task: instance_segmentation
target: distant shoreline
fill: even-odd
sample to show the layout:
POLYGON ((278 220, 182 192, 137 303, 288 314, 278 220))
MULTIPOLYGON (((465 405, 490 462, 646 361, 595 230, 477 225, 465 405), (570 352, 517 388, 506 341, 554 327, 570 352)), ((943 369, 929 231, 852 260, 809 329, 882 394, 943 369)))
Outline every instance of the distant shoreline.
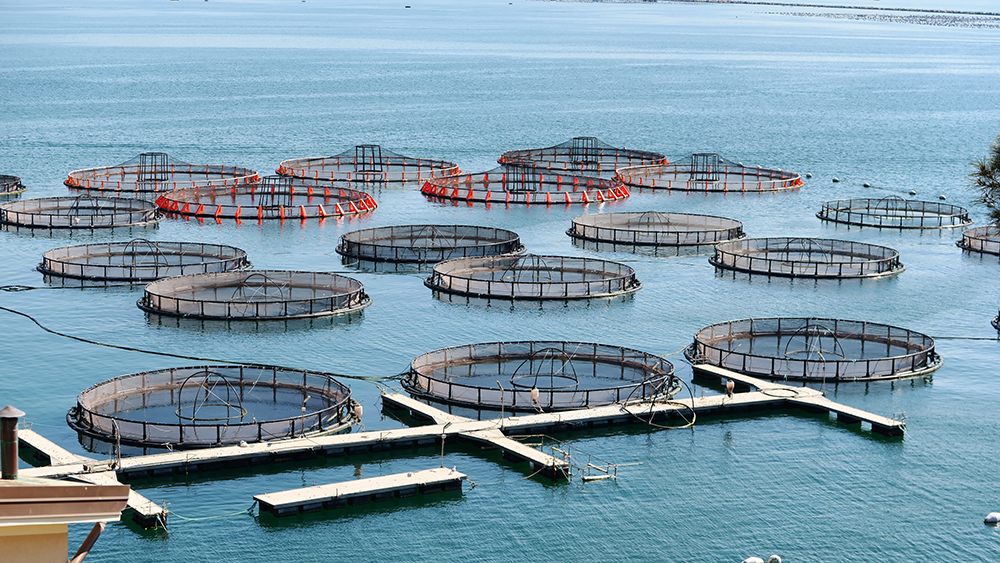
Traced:
MULTIPOLYGON (((934 14, 965 15, 1000 17, 1000 12, 970 11, 939 9, 900 8, 845 5, 832 5, 786 2, 743 0, 665 0, 666 2, 700 4, 727 4, 793 7, 801 7, 835 9, 866 10, 876 11, 895 12, 927 13, 934 14)), ((658 3, 658 0, 569 0, 573 1, 599 3, 658 3)))

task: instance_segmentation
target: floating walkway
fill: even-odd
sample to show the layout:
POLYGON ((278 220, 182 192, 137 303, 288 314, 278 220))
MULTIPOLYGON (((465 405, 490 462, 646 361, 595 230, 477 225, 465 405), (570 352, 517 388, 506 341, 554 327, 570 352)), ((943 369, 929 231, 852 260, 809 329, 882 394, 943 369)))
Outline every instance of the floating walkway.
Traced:
MULTIPOLYGON (((533 475, 540 474, 555 480, 570 479, 574 466, 569 456, 555 457, 518 441, 510 436, 534 435, 635 423, 648 424, 656 420, 689 420, 691 413, 701 416, 722 416, 759 410, 797 408, 811 412, 833 412, 842 424, 870 423, 872 432, 889 436, 903 436, 905 423, 833 402, 816 389, 779 384, 709 365, 694 365, 695 379, 721 381, 728 378, 740 388, 758 390, 693 398, 614 404, 595 408, 513 416, 480 421, 454 415, 403 394, 387 393, 382 395, 383 409, 408 412, 414 419, 431 422, 424 426, 274 441, 194 450, 169 452, 110 460, 96 460, 72 454, 29 429, 18 432, 22 446, 39 460, 49 459, 50 465, 23 470, 21 474, 34 477, 69 478, 98 483, 194 473, 309 459, 318 456, 329 457, 432 446, 449 441, 471 441, 502 452, 506 460, 529 463, 533 475)), ((358 497, 354 504, 370 501, 408 495, 415 485, 418 492, 431 492, 436 474, 419 471, 362 481, 325 485, 310 491, 305 489, 257 496, 263 510, 279 515, 336 507, 338 500, 358 497)), ((167 511, 133 491, 128 502, 134 521, 145 527, 162 526, 166 523, 167 511)))
MULTIPOLYGON (((20 471, 25 476, 67 476, 74 480, 100 485, 121 485, 114 471, 91 471, 101 463, 96 460, 71 453, 30 429, 18 429, 19 450, 30 454, 43 466, 20 471)), ((131 512, 131 520, 144 528, 165 527, 168 511, 144 497, 134 490, 130 489, 127 507, 131 512)))
POLYGON ((453 469, 436 468, 431 469, 303 488, 254 496, 262 512, 267 512, 277 517, 281 517, 304 513, 318 512, 323 509, 334 509, 415 496, 419 494, 428 494, 459 490, 467 476, 453 469))
POLYGON ((889 436, 904 436, 905 422, 874 414, 834 402, 826 398, 820 391, 806 387, 795 387, 776 383, 710 365, 693 365, 695 378, 708 379, 729 379, 745 387, 757 388, 765 395, 779 397, 788 403, 809 412, 824 413, 834 412, 838 421, 844 424, 859 424, 863 422, 869 423, 873 432, 889 436))

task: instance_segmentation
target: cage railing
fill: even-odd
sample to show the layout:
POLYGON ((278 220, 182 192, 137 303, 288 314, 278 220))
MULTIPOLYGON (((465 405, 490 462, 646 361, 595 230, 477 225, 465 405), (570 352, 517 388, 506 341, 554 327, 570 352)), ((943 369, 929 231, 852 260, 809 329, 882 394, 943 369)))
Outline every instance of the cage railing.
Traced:
POLYGON ((458 225, 403 225, 354 230, 342 235, 340 244, 335 251, 342 255, 372 261, 427 263, 459 258, 491 256, 518 253, 524 248, 518 235, 512 231, 489 227, 458 225))
POLYGON ((104 228, 149 225, 161 221, 162 217, 152 203, 129 198, 81 196, 77 197, 59 197, 19 200, 0 205, 0 222, 23 227, 56 229, 69 228, 104 228))
POLYGON ((820 219, 841 223, 882 228, 919 229, 950 228, 966 226, 972 223, 967 209, 959 206, 937 202, 911 201, 895 196, 877 199, 867 198, 826 201, 817 215, 820 219))
POLYGON ((102 280, 127 280, 142 281, 195 273, 222 272, 247 268, 250 264, 245 251, 231 246, 189 242, 131 241, 125 242, 99 243, 57 248, 44 253, 38 270, 45 274, 63 277, 102 280), (140 251, 135 244, 146 244, 156 256, 152 263, 134 261, 135 255, 140 251), (127 263, 130 255, 134 258, 132 263, 127 263), (120 258, 121 263, 110 263, 120 258))
POLYGON ((535 341, 483 343, 451 347, 427 353, 414 359, 407 375, 403 381, 404 388, 411 394, 477 408, 523 410, 563 410, 594 407, 634 400, 645 400, 675 393, 679 389, 672 364, 664 358, 634 350, 599 344, 567 342, 535 341), (501 373, 500 362, 514 362, 520 360, 530 360, 540 351, 556 348, 578 365, 591 364, 594 374, 580 374, 597 376, 598 367, 620 374, 623 381, 630 373, 643 375, 620 385, 566 389, 539 387, 533 389, 514 385, 491 387, 477 386, 433 376, 448 365, 463 366, 497 363, 497 377, 510 377, 510 373, 501 373))
POLYGON ((571 228, 566 233, 572 237, 618 244, 661 246, 673 246, 706 245, 745 237, 741 222, 730 219, 712 216, 675 213, 645 212, 641 213, 612 213, 584 215, 573 219, 571 228))
POLYGON ((619 169, 615 177, 625 185, 631 188, 695 191, 724 192, 760 192, 798 189, 804 184, 798 174, 778 169, 772 169, 755 166, 745 166, 725 160, 717 155, 693 155, 691 160, 666 164, 633 166, 619 169), (711 156, 719 157, 719 162, 713 165, 709 160, 711 156))
POLYGON ((191 368, 176 368, 125 375, 91 386, 79 395, 76 406, 67 416, 70 426, 80 432, 106 440, 120 438, 122 443, 138 445, 169 445, 179 448, 197 448, 242 441, 255 442, 333 431, 355 422, 353 412, 350 408, 350 389, 328 374, 274 367, 266 368, 228 365, 191 368), (179 422, 136 420, 104 412, 109 404, 113 408, 132 397, 138 396, 143 406, 153 393, 164 393, 169 400, 173 400, 186 379, 196 370, 206 369, 229 374, 240 393, 251 393, 258 388, 272 390, 267 394, 282 389, 300 391, 305 395, 321 397, 330 404, 321 409, 294 416, 268 420, 212 422, 179 422), (271 378, 262 380, 260 375, 270 371, 271 378))
POLYGON ((961 240, 957 242, 957 245, 965 250, 988 254, 1000 255, 1000 227, 993 225, 990 225, 967 230, 964 232, 961 240))
POLYGON ((706 327, 697 333, 688 355, 692 361, 714 365, 739 372, 779 379, 814 381, 847 381, 900 378, 932 371, 940 366, 941 361, 934 349, 934 340, 928 336, 902 328, 879 324, 838 319, 788 318, 784 319, 748 319, 717 324, 706 327), (832 327, 833 337, 862 341, 862 354, 866 343, 885 345, 887 356, 875 358, 825 358, 821 360, 800 359, 758 354, 721 345, 735 341, 773 336, 793 336, 796 331, 812 323, 832 327), (889 355, 893 346, 910 351, 904 354, 889 355))
POLYGON ((870 277, 898 273, 904 270, 898 252, 891 248, 851 241, 787 238, 748 239, 718 243, 710 262, 717 267, 746 272, 780 276, 830 278, 870 277))

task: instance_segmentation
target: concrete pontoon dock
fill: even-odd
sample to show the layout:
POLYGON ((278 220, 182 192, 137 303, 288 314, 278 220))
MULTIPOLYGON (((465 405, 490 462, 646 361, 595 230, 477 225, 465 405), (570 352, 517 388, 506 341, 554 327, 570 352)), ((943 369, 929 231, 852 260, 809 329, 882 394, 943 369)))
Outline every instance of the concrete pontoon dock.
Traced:
POLYGON ((303 488, 254 496, 262 512, 267 512, 277 517, 359 505, 425 494, 461 490, 462 482, 468 476, 453 469, 436 468, 431 469, 303 488))

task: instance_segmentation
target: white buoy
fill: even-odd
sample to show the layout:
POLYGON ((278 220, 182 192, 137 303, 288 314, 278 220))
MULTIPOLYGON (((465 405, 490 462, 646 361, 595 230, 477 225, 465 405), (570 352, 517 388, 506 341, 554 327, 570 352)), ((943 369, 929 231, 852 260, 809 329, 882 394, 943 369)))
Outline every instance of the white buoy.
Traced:
POLYGON ((916 195, 916 191, 915 190, 911 190, 907 193, 912 196, 912 195, 916 195))
POLYGON ((735 385, 733 381, 734 380, 728 379, 726 385, 726 393, 728 398, 732 398, 733 396, 735 385))
POLYGON ((362 405, 358 404, 356 404, 354 408, 354 413, 357 420, 359 421, 362 419, 363 409, 362 405))
POLYGON ((765 563, 764 560, 758 557, 749 557, 745 559, 740 563, 765 563))
POLYGON ((831 180, 835 183, 839 183, 840 182, 839 178, 835 177, 831 180))
POLYGON ((767 563, 782 563, 781 558, 777 555, 771 555, 767 561, 767 563))
POLYGON ((871 187, 871 184, 867 182, 866 181, 863 185, 863 187, 867 188, 871 187))
POLYGON ((537 404, 538 402, 539 395, 539 391, 537 387, 532 387, 530 394, 532 402, 537 404))
POLYGON ((812 174, 810 173, 806 173, 806 178, 811 178, 812 176, 812 174))
POLYGON ((1000 512, 990 512, 984 520, 984 524, 996 524, 1000 523, 1000 512))
POLYGON ((939 200, 943 200, 942 201, 946 200, 946 196, 942 194, 943 195, 939 195, 939 200))

